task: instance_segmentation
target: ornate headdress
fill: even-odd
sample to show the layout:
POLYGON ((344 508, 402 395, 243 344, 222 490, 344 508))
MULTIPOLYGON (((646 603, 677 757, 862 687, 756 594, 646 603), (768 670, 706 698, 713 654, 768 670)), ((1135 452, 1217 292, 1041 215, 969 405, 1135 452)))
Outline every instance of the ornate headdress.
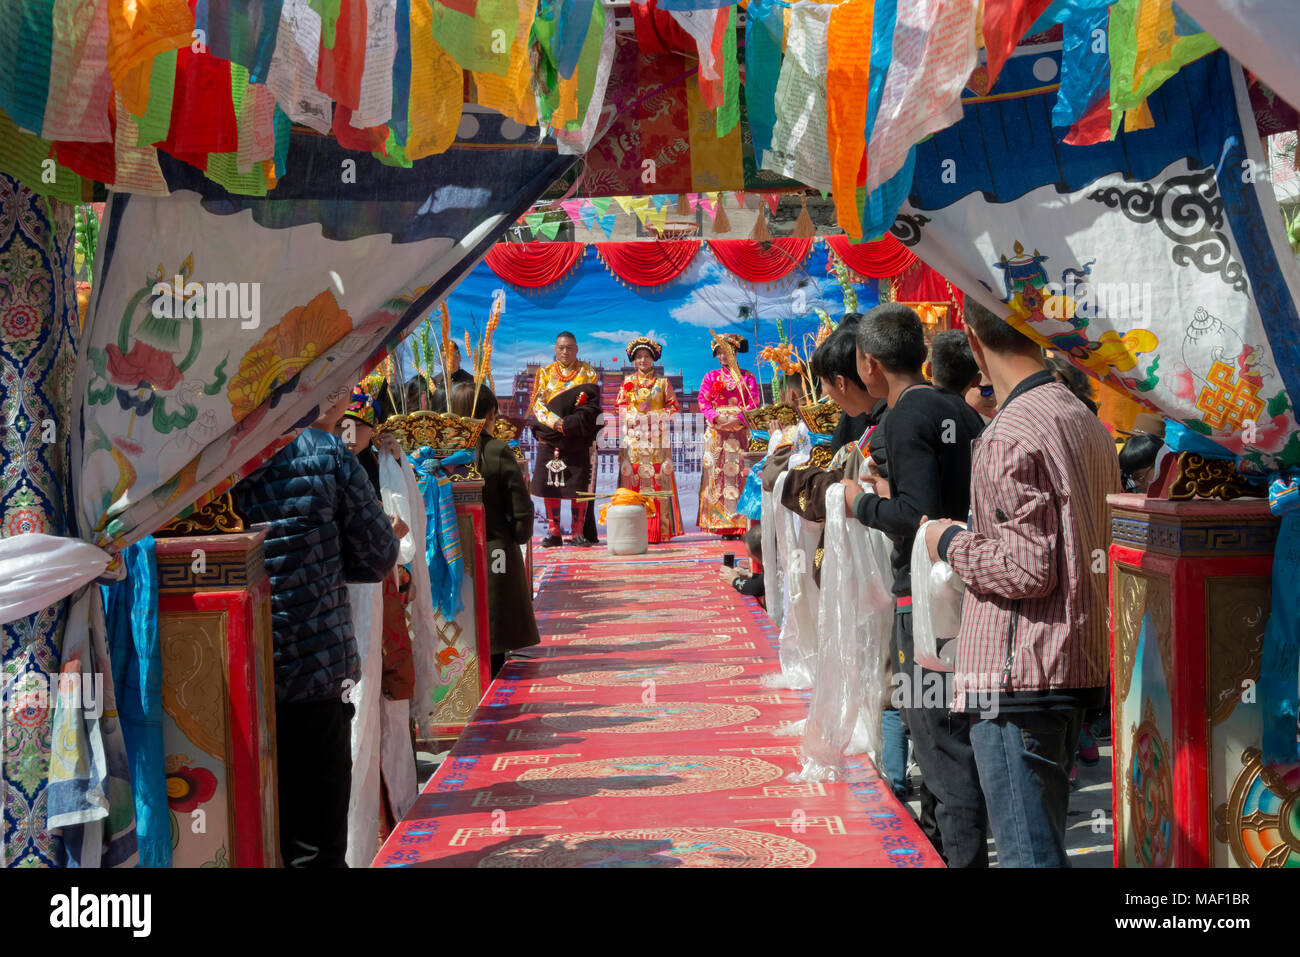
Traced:
POLYGON ((378 396, 385 383, 383 376, 377 373, 372 373, 363 379, 352 391, 352 398, 343 416, 353 418, 373 428, 377 425, 378 411, 378 396))
POLYGON ((740 354, 748 351, 748 343, 746 339, 738 334, 729 333, 718 335, 715 334, 712 341, 713 353, 716 355, 720 347, 724 344, 729 345, 735 354, 740 354))
POLYGON ((653 360, 657 362, 661 358, 663 345, 645 336, 640 336, 627 343, 626 352, 629 361, 632 361, 637 350, 643 348, 648 349, 652 356, 653 360))

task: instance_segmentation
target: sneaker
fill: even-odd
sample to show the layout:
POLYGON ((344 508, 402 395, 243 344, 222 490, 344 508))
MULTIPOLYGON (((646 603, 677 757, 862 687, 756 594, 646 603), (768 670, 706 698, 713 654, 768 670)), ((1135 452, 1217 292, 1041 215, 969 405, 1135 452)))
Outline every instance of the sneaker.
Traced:
POLYGON ((1103 716, 1093 723, 1088 730, 1094 740, 1098 742, 1106 742, 1110 740, 1111 736, 1110 720, 1109 716, 1103 716))
POLYGON ((575 536, 570 538, 568 544, 574 547, 588 548, 594 546, 595 543, 582 536, 575 536))
POLYGON ((1087 729, 1081 732, 1077 756, 1078 762, 1088 767, 1093 767, 1098 764, 1100 755, 1097 744, 1087 729))
POLYGON ((546 548, 551 548, 559 546, 563 544, 561 536, 556 535, 549 535, 541 541, 541 547, 546 548))

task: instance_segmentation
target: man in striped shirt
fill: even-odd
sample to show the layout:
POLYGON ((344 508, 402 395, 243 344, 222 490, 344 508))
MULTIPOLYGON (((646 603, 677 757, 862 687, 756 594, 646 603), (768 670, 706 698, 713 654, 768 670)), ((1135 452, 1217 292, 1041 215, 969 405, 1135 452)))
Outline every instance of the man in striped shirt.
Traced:
POLYGON ((1114 443, 1095 415, 1045 367, 1042 351, 1033 341, 978 304, 968 301, 964 315, 975 359, 995 389, 1000 408, 973 446, 970 528, 937 521, 926 530, 930 557, 946 560, 966 584, 955 669, 953 711, 980 711, 969 731, 1001 866, 1068 867, 1064 844, 1070 775, 1085 709, 1103 704, 1108 678, 1107 593, 1108 494, 1122 489, 1114 443))

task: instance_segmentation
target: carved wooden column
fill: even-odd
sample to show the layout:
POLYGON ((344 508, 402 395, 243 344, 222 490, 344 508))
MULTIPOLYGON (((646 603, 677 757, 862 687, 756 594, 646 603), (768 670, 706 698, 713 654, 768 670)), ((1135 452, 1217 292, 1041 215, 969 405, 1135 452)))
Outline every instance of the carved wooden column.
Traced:
POLYGON ((1172 501, 1127 494, 1109 496, 1112 512, 1110 563, 1112 666, 1114 861, 1119 867, 1300 866, 1300 765, 1269 769, 1260 767, 1261 713, 1254 691, 1270 604, 1272 559, 1278 523, 1261 499, 1172 501))
POLYGON ((279 859, 274 680, 269 583, 263 563, 264 530, 244 531, 227 494, 187 519, 173 522, 155 538, 159 583, 159 628, 163 674, 163 737, 175 867, 276 867, 279 859))

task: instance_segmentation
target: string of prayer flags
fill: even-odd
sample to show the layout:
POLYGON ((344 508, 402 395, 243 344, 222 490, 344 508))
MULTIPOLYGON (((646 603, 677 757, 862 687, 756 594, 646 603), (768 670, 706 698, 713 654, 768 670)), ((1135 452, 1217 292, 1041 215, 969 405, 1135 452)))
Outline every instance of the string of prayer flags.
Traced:
POLYGON ((893 43, 893 56, 867 147, 866 190, 874 190, 897 173, 914 144, 962 119, 960 95, 976 63, 974 27, 978 0, 949 0, 938 5, 930 0, 898 0, 895 36, 920 37, 918 41, 893 43))

